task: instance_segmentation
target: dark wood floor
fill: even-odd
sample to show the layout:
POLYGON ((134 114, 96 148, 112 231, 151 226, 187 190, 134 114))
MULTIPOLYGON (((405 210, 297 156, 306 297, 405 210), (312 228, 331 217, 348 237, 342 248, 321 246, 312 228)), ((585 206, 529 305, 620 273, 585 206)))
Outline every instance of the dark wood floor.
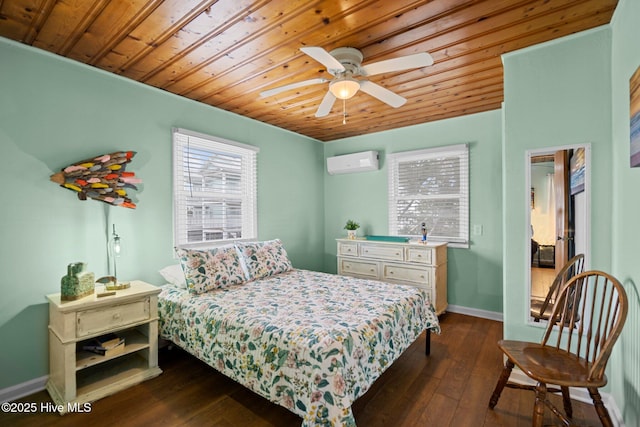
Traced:
MULTIPOLYGON (((506 388, 495 410, 486 408, 489 398, 502 367, 502 356, 495 344, 502 335, 502 323, 451 313, 440 316, 442 335, 432 335, 431 356, 424 356, 424 334, 382 375, 369 392, 354 403, 353 411, 359 427, 444 426, 460 427, 530 426, 534 393, 506 388)), ((75 426, 79 425, 104 426, 216 426, 225 427, 300 426, 301 418, 253 393, 182 351, 161 349, 159 359, 163 374, 156 378, 93 403, 90 413, 17 415, 0 413, 0 426, 75 426)), ((574 400, 574 421, 581 426, 600 426, 593 406, 574 400)), ((26 402, 48 402, 48 394, 43 391, 20 400, 26 402)), ((547 410, 545 425, 560 425, 547 410)))

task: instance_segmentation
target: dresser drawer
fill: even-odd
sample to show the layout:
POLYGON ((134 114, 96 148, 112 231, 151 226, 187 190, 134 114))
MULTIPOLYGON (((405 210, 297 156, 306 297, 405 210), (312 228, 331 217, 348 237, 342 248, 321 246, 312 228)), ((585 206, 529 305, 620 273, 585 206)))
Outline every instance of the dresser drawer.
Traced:
POLYGON ((113 330, 113 329, 149 319, 149 309, 150 299, 146 298, 137 301, 125 304, 89 310, 81 311, 77 312, 77 318, 76 333, 78 338, 113 330))
POLYGON ((360 249, 360 256, 363 257, 379 259, 384 260, 399 261, 403 261, 404 257, 402 247, 369 245, 370 244, 361 244, 360 249))
POLYGON ((340 262, 340 270, 341 274, 361 276, 376 279, 379 275, 379 264, 374 262, 358 261, 342 259, 340 262))
POLYGON ((421 287, 431 287, 430 279, 431 275, 430 269, 426 268, 414 268, 401 265, 385 264, 383 267, 383 271, 382 280, 407 282, 421 285, 421 287))
POLYGON ((407 247, 406 250, 406 261, 416 263, 431 265, 433 264, 433 250, 428 248, 420 247, 407 247))
POLYGON ((358 249, 357 244, 356 242, 350 243, 339 242, 338 245, 338 255, 343 256, 352 256, 356 257, 358 254, 358 249))

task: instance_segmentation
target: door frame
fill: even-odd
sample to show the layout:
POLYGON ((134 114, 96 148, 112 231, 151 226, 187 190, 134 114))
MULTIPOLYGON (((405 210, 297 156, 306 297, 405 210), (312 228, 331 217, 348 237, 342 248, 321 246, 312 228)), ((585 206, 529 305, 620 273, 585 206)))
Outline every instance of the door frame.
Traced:
POLYGON ((553 182, 555 194, 555 257, 555 273, 559 272, 569 259, 569 239, 573 239, 572 233, 569 229, 570 225, 570 167, 568 153, 567 149, 555 150, 554 157, 554 177, 553 182))

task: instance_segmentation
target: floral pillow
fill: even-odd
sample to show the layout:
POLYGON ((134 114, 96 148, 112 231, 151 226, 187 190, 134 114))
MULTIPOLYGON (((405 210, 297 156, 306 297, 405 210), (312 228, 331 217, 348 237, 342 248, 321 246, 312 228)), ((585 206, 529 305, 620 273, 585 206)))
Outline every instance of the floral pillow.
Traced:
POLYGON ((204 250, 184 249, 177 249, 176 252, 179 258, 185 277, 188 290, 192 293, 197 294, 224 287, 236 284, 242 284, 245 280, 245 275, 239 260, 236 250, 232 245, 204 250))
POLYGON ((247 280, 254 280, 274 275, 292 270, 292 265, 288 257, 287 253, 279 239, 261 242, 238 243, 236 246, 245 265, 247 276, 247 280))

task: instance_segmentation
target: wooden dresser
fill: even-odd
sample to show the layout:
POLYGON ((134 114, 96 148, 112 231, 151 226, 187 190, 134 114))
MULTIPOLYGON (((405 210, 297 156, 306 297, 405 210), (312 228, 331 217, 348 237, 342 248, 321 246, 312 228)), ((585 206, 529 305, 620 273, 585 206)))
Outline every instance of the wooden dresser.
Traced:
POLYGON ((377 241, 361 239, 352 240, 348 239, 337 239, 337 254, 338 274, 383 281, 393 283, 414 285, 426 290, 438 315, 442 314, 447 308, 447 243, 404 243, 377 241))

